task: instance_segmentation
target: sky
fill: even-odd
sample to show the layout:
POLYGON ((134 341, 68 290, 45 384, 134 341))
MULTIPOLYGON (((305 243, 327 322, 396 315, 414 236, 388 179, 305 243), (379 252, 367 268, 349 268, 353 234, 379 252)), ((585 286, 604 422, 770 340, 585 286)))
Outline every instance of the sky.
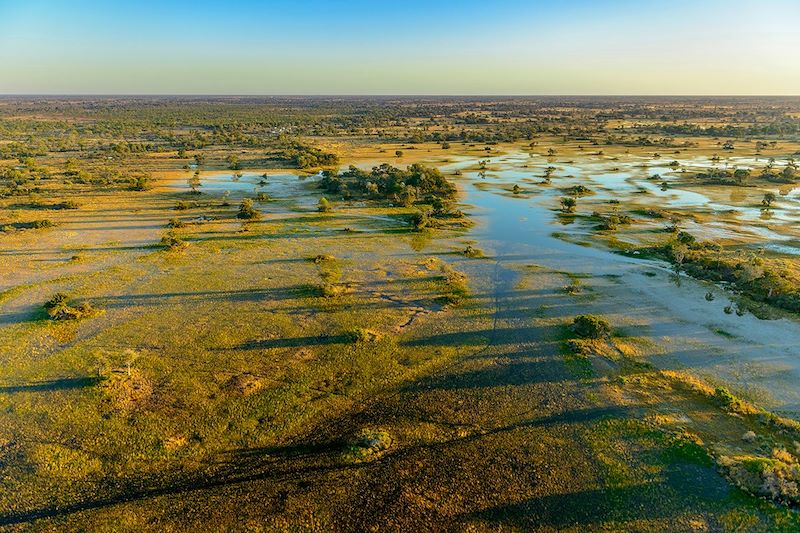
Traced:
POLYGON ((739 94, 800 95, 800 0, 540 0, 412 0, 392 1, 272 0, 184 1, 0 0, 0 94, 503 94, 526 95, 555 94, 739 94))

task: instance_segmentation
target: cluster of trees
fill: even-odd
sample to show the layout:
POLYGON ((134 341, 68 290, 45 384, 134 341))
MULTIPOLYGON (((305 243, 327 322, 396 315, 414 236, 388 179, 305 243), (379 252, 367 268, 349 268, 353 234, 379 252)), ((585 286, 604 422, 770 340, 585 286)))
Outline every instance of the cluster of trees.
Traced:
POLYGON ((751 177, 751 170, 744 168, 739 168, 732 170, 716 168, 711 168, 703 172, 697 173, 697 178, 707 183, 716 184, 744 186, 748 184, 751 177))
MULTIPOLYGON (((752 171, 746 168, 724 169, 715 167, 699 173, 695 176, 707 183, 744 186, 748 184, 752 177, 752 171)), ((788 183, 794 183, 798 177, 798 171, 797 164, 792 160, 788 161, 786 165, 780 169, 775 168, 774 160, 770 160, 762 170, 759 176, 760 178, 775 182, 788 183)))
POLYGON ((637 131, 653 133, 662 133, 671 135, 688 136, 729 137, 740 138, 754 136, 764 136, 779 135, 783 136, 800 134, 800 120, 787 117, 780 120, 764 124, 759 123, 738 125, 727 124, 723 125, 702 125, 689 123, 653 124, 636 127, 637 131))
POLYGON ((301 169, 327 167, 338 165, 339 159, 336 154, 325 152, 315 147, 304 145, 300 143, 293 143, 290 147, 283 151, 283 155, 284 159, 291 161, 293 165, 301 169))
POLYGON ((329 170, 324 171, 320 186, 329 193, 339 195, 347 198, 358 197, 376 200, 388 200, 398 205, 409 206, 419 202, 430 204, 435 198, 447 200, 455 199, 456 187, 437 169, 414 163, 403 170, 385 163, 366 172, 354 166, 341 173, 329 170))
POLYGON ((794 183, 798 177, 798 169, 797 164, 793 161, 789 161, 784 168, 779 171, 775 171, 772 160, 764 169, 762 173, 762 177, 771 181, 786 183, 794 183))
POLYGON ((691 276, 701 279, 729 283, 753 300, 766 303, 793 312, 800 312, 800 278, 796 269, 787 268, 779 261, 768 260, 757 255, 737 252, 726 252, 722 246, 712 242, 701 242, 686 231, 676 231, 673 237, 663 246, 655 250, 691 276))

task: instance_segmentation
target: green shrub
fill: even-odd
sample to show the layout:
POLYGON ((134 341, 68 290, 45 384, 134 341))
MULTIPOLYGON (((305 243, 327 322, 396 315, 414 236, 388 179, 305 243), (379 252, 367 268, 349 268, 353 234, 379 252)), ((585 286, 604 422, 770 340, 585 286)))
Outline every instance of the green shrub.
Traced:
POLYGON ((573 329, 576 334, 581 337, 593 339, 599 339, 609 337, 611 333, 611 328, 608 322, 602 318, 592 315, 587 314, 577 316, 573 322, 573 329))
POLYGON ((426 212, 419 211, 410 215, 410 221, 414 231, 421 231, 431 226, 431 222, 429 217, 426 212))
POLYGON ((32 229, 40 229, 53 227, 55 224, 49 219, 43 219, 39 220, 36 220, 29 223, 32 229))
POLYGON ((151 188, 149 176, 145 175, 134 175, 129 180, 129 189, 135 191, 143 191, 147 190, 151 188))
POLYGON ((181 250, 187 247, 189 245, 182 238, 172 231, 167 231, 162 237, 160 241, 161 246, 168 250, 174 251, 181 250))
POLYGON ((479 258, 485 256, 482 250, 475 248, 470 245, 468 245, 463 252, 466 257, 475 258, 479 258))
POLYGON ((679 231, 676 237, 678 242, 685 245, 690 246, 696 244, 696 238, 688 232, 684 231, 679 231))
POLYGON ((334 261, 335 257, 330 255, 324 254, 319 254, 312 259, 315 264, 319 264, 327 262, 334 261))
POLYGON ((566 191, 568 195, 575 196, 581 196, 589 194, 592 192, 589 188, 583 185, 576 185, 571 187, 566 191))
POLYGON ((714 391, 713 399, 718 404, 725 409, 732 411, 738 411, 742 409, 743 405, 742 400, 733 395, 726 387, 717 387, 714 391))
POLYGON ((69 305, 69 297, 66 293, 59 292, 52 296, 44 305, 44 307, 49 317, 53 320, 76 320, 94 315, 96 312, 95 308, 88 302, 77 304, 73 306, 69 305))
POLYGON ((446 264, 441 266, 442 278, 444 283, 443 292, 443 299, 446 304, 453 306, 457 306, 461 304, 469 294, 469 289, 466 275, 465 275, 446 264))
POLYGON ((359 343, 372 342, 378 339, 378 334, 370 330, 362 328, 355 328, 352 330, 347 332, 345 336, 349 342, 354 343, 359 343))
POLYGON ((254 220, 260 218, 260 212, 255 208, 251 199, 245 198, 241 202, 237 216, 237 218, 247 220, 254 220))
POLYGON ((79 204, 73 200, 65 200, 65 201, 52 205, 51 208, 53 209, 74 210, 79 208, 79 204))
POLYGON ((10 229, 24 230, 27 229, 42 229, 49 228, 55 226, 55 223, 49 219, 41 219, 28 222, 19 222, 2 225, 0 225, 0 231, 6 231, 10 229))
POLYGON ((394 445, 394 441, 390 434, 386 431, 381 429, 365 429, 345 447, 344 455, 347 460, 355 462, 359 462, 371 459, 385 452, 394 445))

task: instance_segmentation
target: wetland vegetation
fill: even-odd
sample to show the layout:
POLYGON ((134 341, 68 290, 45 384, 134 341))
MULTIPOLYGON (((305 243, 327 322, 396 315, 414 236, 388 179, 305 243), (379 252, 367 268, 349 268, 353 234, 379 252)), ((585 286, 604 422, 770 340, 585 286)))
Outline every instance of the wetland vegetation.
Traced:
POLYGON ((800 101, 796 98, 494 97, 0 97, 0 528, 15 530, 194 530, 383 530, 664 530, 797 531, 800 527, 800 360, 800 101))

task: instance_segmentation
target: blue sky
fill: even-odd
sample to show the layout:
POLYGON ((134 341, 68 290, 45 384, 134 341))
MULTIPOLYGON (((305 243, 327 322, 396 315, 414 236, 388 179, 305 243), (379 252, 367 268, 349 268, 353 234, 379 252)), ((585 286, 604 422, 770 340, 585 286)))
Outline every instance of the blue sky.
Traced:
POLYGON ((353 94, 800 94, 800 1, 779 0, 633 1, 436 1, 295 1, 161 2, 0 0, 0 93, 353 94))

